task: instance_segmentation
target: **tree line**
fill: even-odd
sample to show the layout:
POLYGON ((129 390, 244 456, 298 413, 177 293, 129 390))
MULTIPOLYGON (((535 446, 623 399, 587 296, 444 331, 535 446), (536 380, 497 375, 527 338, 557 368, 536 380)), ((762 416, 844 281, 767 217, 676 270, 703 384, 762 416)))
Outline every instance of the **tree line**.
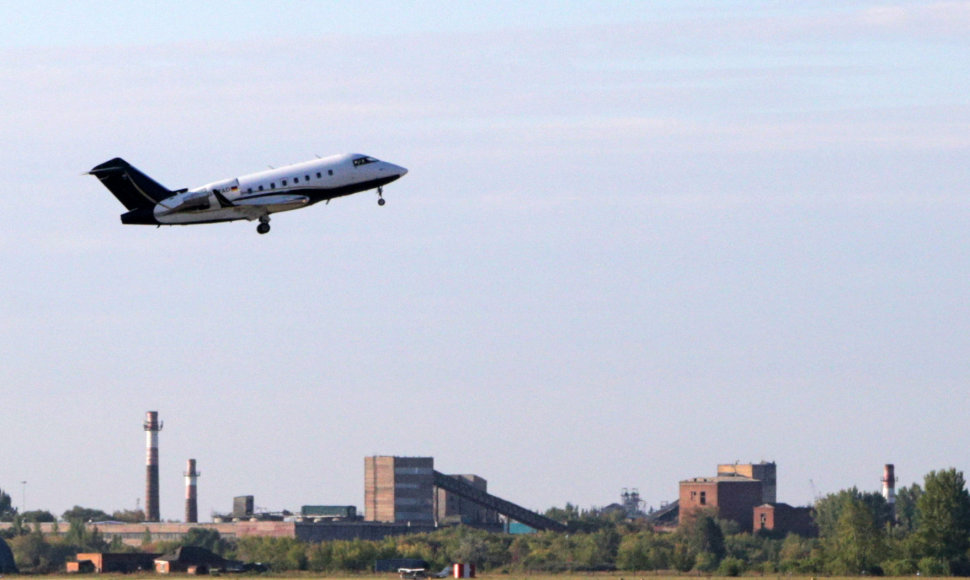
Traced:
MULTIPOLYGON (((178 542, 153 542, 147 533, 140 550, 163 553, 182 545, 199 545, 231 559, 264 563, 275 571, 306 570, 316 572, 369 571, 380 558, 418 558, 438 569, 454 562, 476 563, 480 570, 495 572, 555 572, 603 570, 692 572, 730 576, 748 573, 785 574, 970 576, 970 499, 962 471, 948 469, 928 473, 922 483, 899 489, 894 512, 881 495, 848 488, 816 500, 813 513, 818 532, 817 537, 783 536, 770 532, 743 533, 736 522, 719 519, 716 511, 700 511, 683 520, 675 532, 657 532, 646 520, 625 518, 622 514, 580 510, 574 506, 550 509, 545 515, 566 523, 569 532, 516 535, 486 532, 463 526, 443 528, 434 532, 392 537, 377 541, 354 540, 310 543, 291 538, 248 537, 232 540, 222 537, 214 530, 195 528, 178 542)), ((85 526, 81 518, 68 519, 66 534, 42 534, 38 525, 23 523, 5 532, 21 571, 46 572, 62 570, 64 561, 81 551, 138 551, 85 526)), ((92 515, 77 507, 71 515, 92 515)))

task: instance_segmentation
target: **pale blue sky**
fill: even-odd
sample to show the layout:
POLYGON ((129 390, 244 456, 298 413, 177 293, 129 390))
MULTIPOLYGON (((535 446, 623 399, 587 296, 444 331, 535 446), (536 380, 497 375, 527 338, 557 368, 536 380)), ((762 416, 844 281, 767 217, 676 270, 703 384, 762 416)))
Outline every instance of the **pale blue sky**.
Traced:
POLYGON ((440 471, 480 474, 500 496, 538 510, 570 501, 585 507, 615 502, 622 487, 638 487, 650 506, 675 498, 679 479, 712 474, 717 462, 777 460, 780 500, 802 505, 819 493, 851 486, 877 490, 883 462, 895 462, 902 486, 939 467, 967 468, 970 309, 968 305, 970 134, 970 2, 723 2, 359 3, 37 3, 0 9, 7 33, 0 41, 0 128, 6 211, 0 234, 0 382, 6 406, 0 424, 0 486, 20 501, 20 481, 27 480, 27 507, 61 512, 77 504, 113 511, 143 501, 144 411, 161 412, 162 518, 181 518, 185 459, 199 459, 201 514, 230 509, 233 495, 252 494, 263 508, 363 503, 363 457, 372 454, 433 455, 440 471), (385 208, 369 193, 274 217, 272 234, 259 237, 250 223, 159 229, 120 225, 121 205, 84 170, 120 155, 171 189, 346 150, 363 152, 410 168, 407 177, 385 189, 385 208))

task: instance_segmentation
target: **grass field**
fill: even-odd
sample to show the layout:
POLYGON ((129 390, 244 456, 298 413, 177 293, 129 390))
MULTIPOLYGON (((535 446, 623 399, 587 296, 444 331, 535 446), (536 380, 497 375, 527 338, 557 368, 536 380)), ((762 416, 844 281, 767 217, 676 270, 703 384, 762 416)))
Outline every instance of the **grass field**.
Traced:
MULTIPOLYGON (((692 578, 726 578, 728 577, 701 575, 694 573, 676 575, 657 573, 604 572, 598 573, 525 574, 521 573, 495 574, 477 574, 479 580, 682 580, 692 578)), ((311 579, 398 580, 397 574, 326 574, 306 572, 258 574, 224 575, 230 578, 257 578, 266 580, 281 579, 311 579)), ((772 574, 768 575, 752 574, 741 578, 762 578, 766 580, 808 580, 813 579, 836 580, 860 580, 861 576, 840 577, 836 576, 799 576, 772 574)), ((159 579, 165 576, 153 573, 123 575, 111 574, 111 578, 129 578, 133 580, 141 580, 147 578, 159 579)), ((68 579, 77 580, 78 574, 56 574, 43 576, 39 575, 29 575, 34 578, 68 579)), ((184 574, 171 574, 166 576, 189 577, 184 574)), ((18 578, 18 575, 7 575, 6 579, 18 578)), ((920 580, 932 580, 932 577, 920 577, 920 580)))

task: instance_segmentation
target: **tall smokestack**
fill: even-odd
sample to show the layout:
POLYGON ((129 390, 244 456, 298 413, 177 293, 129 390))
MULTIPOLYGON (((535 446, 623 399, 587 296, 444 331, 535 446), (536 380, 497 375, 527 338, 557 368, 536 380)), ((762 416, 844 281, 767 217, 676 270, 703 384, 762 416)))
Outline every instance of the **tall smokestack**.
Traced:
POLYGON ((884 475, 882 481, 882 494, 886 501, 890 506, 894 506, 895 502, 895 487, 894 464, 886 464, 884 467, 884 475))
POLYGON ((896 499, 895 492, 895 485, 894 464, 886 464, 884 467, 884 475, 882 481, 882 494, 886 501, 889 508, 891 521, 895 522, 896 518, 896 514, 895 503, 896 499))
POLYGON ((185 518, 185 523, 198 523, 197 492, 197 478, 202 475, 196 472, 196 459, 187 459, 187 471, 184 473, 186 489, 185 518))
POLYGON ((146 434, 146 445, 147 449, 146 462, 146 500, 145 504, 146 522, 160 522, 159 501, 159 476, 158 433, 164 426, 158 420, 158 411, 147 411, 144 426, 146 434))

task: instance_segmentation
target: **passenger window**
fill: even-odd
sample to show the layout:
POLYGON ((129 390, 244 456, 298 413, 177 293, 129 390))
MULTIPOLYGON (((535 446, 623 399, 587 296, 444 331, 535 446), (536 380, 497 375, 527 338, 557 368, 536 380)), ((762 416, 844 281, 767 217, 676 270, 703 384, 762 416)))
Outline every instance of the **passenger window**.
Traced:
POLYGON ((252 193, 253 191, 252 187, 248 188, 247 193, 252 193))
POLYGON ((317 172, 316 175, 317 178, 320 179, 322 177, 321 172, 317 172))
POLYGON ((258 188, 259 191, 263 191, 264 189, 263 185, 259 185, 258 188))
POLYGON ((282 180, 282 186, 286 186, 287 184, 287 180, 283 179, 285 180, 282 180))
MULTIPOLYGON (((299 183, 299 178, 297 177, 293 179, 295 184, 299 183)), ((284 180, 284 184, 285 186, 285 182, 284 180)))
POLYGON ((332 176, 333 174, 333 170, 331 169, 332 170, 328 170, 328 175, 332 176))
POLYGON ((308 181, 310 180, 310 176, 309 175, 305 175, 305 181, 309 182, 308 181))
POLYGON ((275 182, 271 182, 270 187, 271 185, 271 189, 275 189, 275 182))

